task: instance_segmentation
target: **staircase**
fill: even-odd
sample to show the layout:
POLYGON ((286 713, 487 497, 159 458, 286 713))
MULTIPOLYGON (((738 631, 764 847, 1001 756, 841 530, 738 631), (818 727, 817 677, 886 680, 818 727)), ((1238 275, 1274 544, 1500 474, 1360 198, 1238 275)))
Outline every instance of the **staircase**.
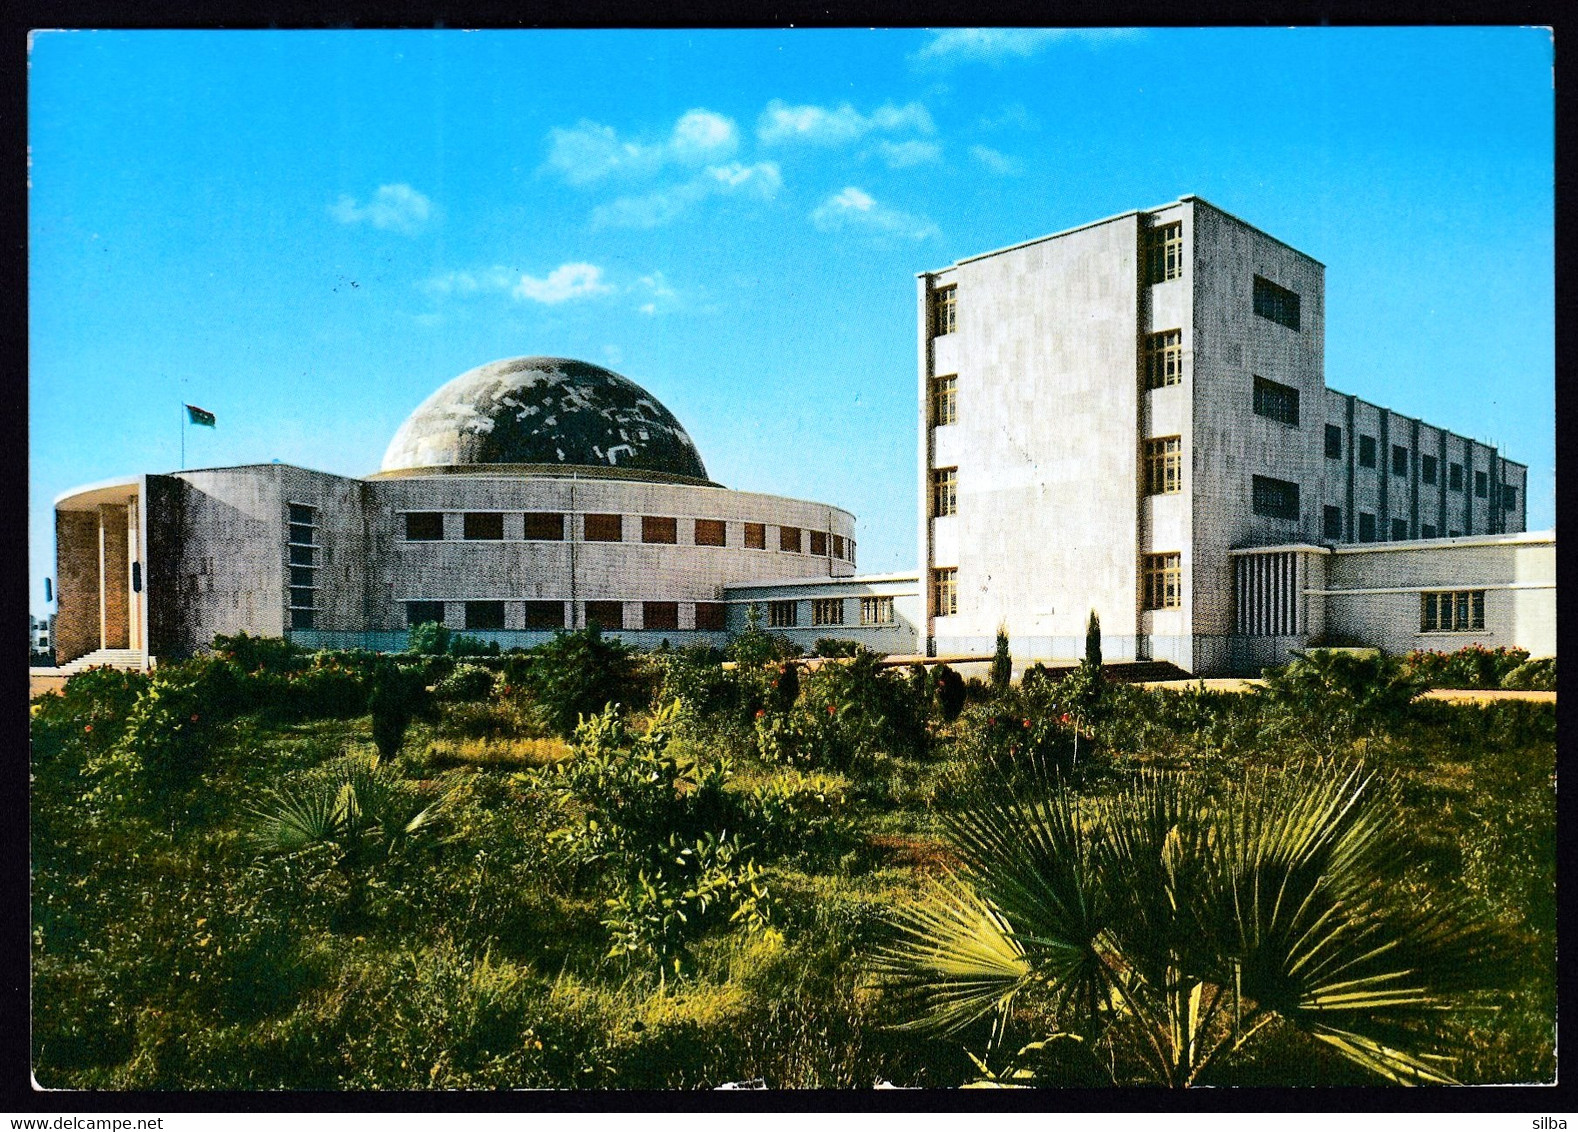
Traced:
POLYGON ((79 657, 56 670, 60 675, 74 675, 93 667, 106 667, 135 670, 145 670, 153 666, 150 658, 143 650, 125 649, 100 649, 79 657))

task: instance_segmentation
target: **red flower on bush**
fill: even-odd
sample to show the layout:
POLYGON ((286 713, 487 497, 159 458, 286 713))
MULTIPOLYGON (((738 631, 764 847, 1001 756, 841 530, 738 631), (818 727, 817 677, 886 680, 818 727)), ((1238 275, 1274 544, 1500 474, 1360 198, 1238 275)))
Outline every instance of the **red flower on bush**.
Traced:
POLYGON ((1024 728, 1029 729, 1031 726, 1031 721, 1028 719, 1024 719, 1023 724, 1024 728))
POLYGON ((830 716, 836 714, 836 707, 830 703, 827 708, 827 711, 830 716))
POLYGON ((756 718, 760 718, 765 717, 767 713, 765 709, 758 709, 755 714, 756 718))
POLYGON ((1071 721, 1071 716, 1069 713, 1065 713, 1060 716, 1060 722, 1064 724, 1069 724, 1071 721))
POLYGON ((84 733, 91 733, 93 729, 91 724, 84 725, 84 733))
POLYGON ((190 722, 198 722, 200 716, 196 713, 193 713, 190 718, 190 722))

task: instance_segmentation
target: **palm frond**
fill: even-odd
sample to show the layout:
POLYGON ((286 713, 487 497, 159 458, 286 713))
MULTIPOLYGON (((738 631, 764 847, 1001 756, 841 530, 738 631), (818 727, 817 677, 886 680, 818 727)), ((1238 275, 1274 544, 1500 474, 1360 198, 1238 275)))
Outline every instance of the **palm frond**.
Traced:
POLYGON ((334 841, 341 835, 345 820, 344 801, 337 785, 331 782, 306 783, 295 790, 278 790, 267 803, 250 811, 254 824, 253 840, 260 850, 271 852, 294 852, 310 845, 334 841))

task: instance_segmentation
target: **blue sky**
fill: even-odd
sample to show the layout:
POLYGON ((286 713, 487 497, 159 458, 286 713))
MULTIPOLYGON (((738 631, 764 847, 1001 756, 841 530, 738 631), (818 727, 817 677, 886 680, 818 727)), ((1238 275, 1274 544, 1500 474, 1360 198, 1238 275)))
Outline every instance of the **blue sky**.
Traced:
POLYGON ((181 403, 215 411, 218 429, 187 429, 188 467, 278 460, 353 476, 375 470, 397 425, 437 385, 482 362, 528 353, 578 357, 610 366, 648 387, 687 425, 713 477, 731 487, 823 500, 857 514, 862 571, 913 569, 915 553, 915 272, 1062 228, 1195 192, 1325 263, 1327 384, 1491 443, 1530 466, 1529 526, 1554 525, 1553 89, 1551 36, 1535 28, 1088 31, 74 32, 35 35, 30 62, 30 606, 42 614, 42 577, 53 574, 52 498, 80 483, 179 466, 181 403))

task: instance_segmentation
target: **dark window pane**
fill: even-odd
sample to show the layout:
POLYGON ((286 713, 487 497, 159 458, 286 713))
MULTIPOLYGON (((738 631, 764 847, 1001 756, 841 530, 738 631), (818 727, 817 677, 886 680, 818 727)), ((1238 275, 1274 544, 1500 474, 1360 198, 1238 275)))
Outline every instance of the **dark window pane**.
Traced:
POLYGON ((463 518, 463 538, 470 540, 503 540, 503 514, 494 512, 484 513, 466 513, 463 518))
POLYGON ((477 630, 503 630, 505 621, 504 601, 469 601, 464 604, 465 612, 465 628, 477 630))
POLYGON ((294 565, 305 565, 310 566, 316 564, 316 548, 308 546, 290 546, 289 551, 289 562, 294 565))
POLYGON ((827 556, 827 534, 822 531, 810 531, 810 554, 817 556, 827 556))
POLYGON ((678 628, 678 604, 674 602, 644 602, 643 607, 643 628, 647 630, 673 630, 678 628))
POLYGON ((406 622, 408 627, 413 627, 421 624, 430 623, 443 624, 445 611, 444 603, 440 601, 412 601, 406 603, 406 622))
POLYGON ((624 604, 618 601, 587 601, 585 607, 585 618, 588 626, 595 624, 605 630, 620 630, 624 628, 623 614, 624 604))
POLYGON ((414 541, 429 541, 440 540, 444 537, 443 530, 443 514, 438 512, 408 512, 405 516, 406 539, 414 541))
POLYGON ((677 520, 671 517, 642 516, 642 542, 648 543, 677 544, 677 520))
POLYGON ((1253 385, 1253 410, 1257 414, 1297 428, 1299 422, 1299 391, 1295 388, 1260 377, 1255 375, 1253 385))
POLYGON ((1475 495, 1479 498, 1486 498, 1488 494, 1488 476, 1486 472, 1482 471, 1475 471, 1475 495))
POLYGON ((1252 508, 1255 513, 1263 516, 1294 520, 1299 519, 1299 488, 1297 484, 1268 477, 1254 476, 1252 480, 1252 508))
POLYGON ((1361 435, 1359 439, 1359 448, 1358 461, 1361 467, 1375 468, 1377 456, 1376 440, 1372 437, 1361 435))
POLYGON ((1461 464, 1453 463, 1449 465, 1449 488, 1454 491, 1463 491, 1463 477, 1464 469, 1461 464))
POLYGON ((1376 538, 1376 526, 1374 514, 1361 512, 1359 516, 1359 541, 1363 543, 1375 542, 1376 538))
POLYGON ((1323 535, 1327 540, 1337 541, 1342 538, 1342 513, 1340 507, 1328 506, 1323 507, 1323 535))
POLYGON ((289 534, 288 541, 293 543, 310 544, 316 543, 315 533, 316 527, 305 526, 292 524, 289 528, 289 534))
POLYGON ((1404 519, 1393 519, 1392 524, 1391 541, 1403 541, 1408 539, 1408 521, 1404 519))
POLYGON ((1342 437, 1344 432, 1340 426, 1328 424, 1325 427, 1325 457, 1334 459, 1339 458, 1343 455, 1342 437))
POLYGON ((695 545, 708 546, 726 546, 726 524, 723 520, 697 519, 695 523, 694 539, 695 545))
POLYGON ((1426 539, 1433 539, 1437 537, 1437 529, 1435 525, 1431 524, 1421 524, 1421 538, 1426 539))
POLYGON ((1503 505, 1505 510, 1509 511, 1513 511, 1517 509, 1517 488, 1510 485, 1503 485, 1503 505))
POLYGON ((747 548, 758 549, 766 549, 765 524, 746 522, 744 526, 744 543, 747 548))
POLYGON ((1256 314, 1296 331, 1300 329, 1300 300, 1297 294, 1257 275, 1253 279, 1253 309, 1256 314))
POLYGON ((562 541, 564 537, 564 517, 562 513, 527 512, 524 516, 524 538, 530 540, 562 541))
POLYGON ((1394 475, 1401 476, 1408 476, 1409 466, 1409 451, 1405 446, 1392 445, 1392 470, 1394 475))
POLYGON ((1424 484, 1435 485, 1437 481, 1437 457, 1430 455, 1422 455, 1420 459, 1421 480, 1424 484))
POLYGON ((315 590, 306 588, 290 588, 290 606, 295 607, 312 607, 316 606, 315 597, 315 590))
POLYGON ((291 629, 315 629, 315 611, 308 609, 291 609, 291 629))
POLYGON ((293 566, 289 570, 290 578, 290 585, 294 587, 307 587, 314 586, 317 580, 315 569, 309 567, 293 566))
POLYGON ((793 527, 780 527, 780 550, 797 553, 801 553, 801 532, 799 528, 793 527))
POLYGON ((289 521, 294 524, 306 524, 311 525, 316 523, 316 509, 310 506, 298 504, 289 504, 289 521))
POLYGON ((565 628, 564 603, 555 601, 526 601, 524 623, 526 628, 538 630, 561 629, 565 628))
POLYGON ((695 606, 695 622, 697 630, 721 631, 726 628, 726 606, 722 603, 704 603, 698 602, 695 606))
POLYGON ((584 541, 598 541, 615 542, 622 541, 622 515, 588 514, 584 516, 584 541))

